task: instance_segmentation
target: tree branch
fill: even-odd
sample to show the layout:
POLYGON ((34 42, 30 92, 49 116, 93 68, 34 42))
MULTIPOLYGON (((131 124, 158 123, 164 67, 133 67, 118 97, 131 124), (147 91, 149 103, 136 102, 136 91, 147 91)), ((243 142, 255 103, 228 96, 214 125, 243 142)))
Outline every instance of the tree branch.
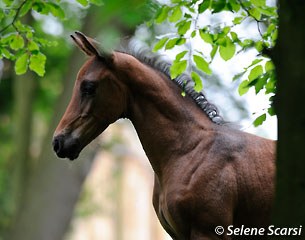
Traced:
POLYGON ((237 0, 241 6, 243 10, 247 12, 248 15, 252 17, 255 21, 259 22, 263 22, 262 21, 257 19, 256 17, 252 15, 242 2, 241 0, 237 0))
POLYGON ((259 23, 264 22, 258 19, 249 12, 249 11, 244 5, 241 0, 237 0, 241 6, 244 11, 246 11, 246 12, 248 15, 249 16, 253 18, 257 23, 257 25, 258 31, 261 37, 263 37, 263 35, 261 31, 259 23))
MULTIPOLYGON (((189 45, 189 51, 188 56, 189 60, 189 64, 188 69, 190 75, 192 71, 192 62, 193 52, 192 41, 192 37, 190 36, 186 39, 188 40, 190 44, 189 45)), ((197 12, 195 19, 193 18, 192 20, 194 24, 194 29, 197 30, 198 28, 199 12, 197 12)))
POLYGON ((0 30, 0 34, 7 30, 10 26, 12 26, 17 30, 14 24, 18 18, 20 13, 21 9, 28 0, 24 0, 16 10, 16 13, 12 21, 12 22, 7 25, 2 29, 0 30))

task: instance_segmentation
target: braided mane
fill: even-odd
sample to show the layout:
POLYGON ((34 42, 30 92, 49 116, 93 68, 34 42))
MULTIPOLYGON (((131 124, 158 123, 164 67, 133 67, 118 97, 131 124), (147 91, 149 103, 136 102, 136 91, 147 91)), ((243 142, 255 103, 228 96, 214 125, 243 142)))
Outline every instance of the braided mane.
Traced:
MULTIPOLYGON (((209 102, 203 92, 196 92, 194 89, 194 83, 191 78, 188 74, 183 73, 179 76, 173 80, 188 96, 192 98, 195 102, 211 120, 213 122, 219 125, 223 125, 226 123, 223 119, 219 114, 218 108, 213 104, 209 102)), ((161 72, 167 76, 169 80, 171 79, 170 75, 170 71, 171 63, 170 63, 163 59, 161 55, 152 53, 149 49, 143 49, 137 50, 129 46, 128 47, 118 51, 124 53, 125 53, 133 56, 143 63, 151 67, 152 68, 161 72)))

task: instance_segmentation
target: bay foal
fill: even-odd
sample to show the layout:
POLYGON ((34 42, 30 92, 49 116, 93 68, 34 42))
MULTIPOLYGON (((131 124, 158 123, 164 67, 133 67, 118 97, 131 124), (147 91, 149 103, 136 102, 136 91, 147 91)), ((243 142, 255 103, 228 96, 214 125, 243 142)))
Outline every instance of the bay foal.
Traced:
MULTIPOLYGON (((155 174, 155 183, 153 197, 153 204, 161 224, 173 239, 190 240, 239 239, 226 233, 229 225, 236 227, 243 225, 250 227, 265 227, 268 223, 273 200, 275 167, 274 162, 275 142, 234 129, 225 125, 215 106, 209 103, 204 94, 195 92, 190 85, 191 81, 187 75, 183 75, 172 81, 169 77, 169 64, 151 56, 140 54, 134 56, 123 52, 114 52, 106 54, 97 49, 93 41, 78 31, 72 37, 78 47, 90 57, 79 71, 75 84, 72 98, 54 134, 53 147, 59 158, 76 159, 83 148, 119 118, 129 118, 135 128, 155 174), (215 232, 215 226, 223 226, 225 230, 224 234, 218 236, 215 232), (186 92, 186 98, 181 95, 182 87, 186 92)), ((249 239, 242 236, 240 239, 249 239)))

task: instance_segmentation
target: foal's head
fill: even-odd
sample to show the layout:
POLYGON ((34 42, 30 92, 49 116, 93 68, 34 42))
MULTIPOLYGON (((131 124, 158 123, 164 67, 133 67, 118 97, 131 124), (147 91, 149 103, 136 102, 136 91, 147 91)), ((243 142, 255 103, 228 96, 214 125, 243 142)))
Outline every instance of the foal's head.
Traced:
POLYGON ((80 32, 76 32, 72 37, 77 46, 90 57, 80 70, 77 77, 74 88, 72 97, 65 113, 55 131, 53 141, 53 147, 58 157, 73 159, 77 158, 82 149, 102 132, 112 123, 123 115, 126 109, 126 90, 124 85, 116 76, 114 72, 115 64, 115 54, 102 54, 96 47, 93 40, 87 37, 80 32))

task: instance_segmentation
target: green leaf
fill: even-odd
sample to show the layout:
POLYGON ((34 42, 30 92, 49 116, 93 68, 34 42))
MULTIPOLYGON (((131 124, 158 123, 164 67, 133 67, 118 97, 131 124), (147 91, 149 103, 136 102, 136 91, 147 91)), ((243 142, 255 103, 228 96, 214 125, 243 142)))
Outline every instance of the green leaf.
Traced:
POLYGON ((169 38, 167 37, 165 37, 163 38, 156 43, 153 49, 153 52, 155 52, 159 50, 164 47, 165 43, 167 42, 169 38))
POLYGON ((267 61, 265 65, 265 71, 268 72, 274 70, 275 66, 274 68, 274 65, 272 61, 267 61))
POLYGON ((210 53, 211 59, 215 59, 214 58, 217 52, 218 48, 218 46, 216 45, 214 45, 210 53))
POLYGON ((54 47, 58 45, 58 42, 53 40, 49 40, 45 38, 37 38, 36 36, 35 41, 41 45, 41 46, 46 47, 54 47))
POLYGON ((234 32, 230 32, 231 37, 233 42, 238 42, 236 43, 240 42, 240 39, 239 39, 237 34, 234 32))
POLYGON ((199 92, 203 89, 203 85, 200 77, 196 72, 192 71, 191 76, 191 77, 195 84, 194 86, 194 90, 197 92, 199 92))
POLYGON ((277 9, 277 7, 265 7, 265 6, 262 8, 260 8, 261 13, 267 16, 272 17, 278 18, 277 9))
POLYGON ((88 4, 88 0, 78 0, 76 1, 82 5, 82 6, 86 7, 88 4))
POLYGON ((250 82, 256 79, 263 74, 263 67, 260 65, 259 65, 255 67, 250 71, 249 77, 248 75, 249 82, 250 82))
POLYGON ((197 68, 209 75, 213 74, 212 73, 211 69, 209 68, 209 64, 203 57, 196 55, 194 55, 193 58, 197 68))
POLYGON ((253 123, 255 127, 256 127, 263 124, 263 123, 266 119, 266 113, 265 113, 261 115, 255 119, 253 123))
POLYGON ((2 44, 4 45, 8 45, 12 42, 16 35, 17 34, 8 33, 10 34, 7 34, 3 36, 1 36, 0 40, 1 46, 2 44))
POLYGON ((274 110, 273 107, 269 107, 271 108, 268 108, 268 112, 270 116, 272 116, 276 115, 274 110))
POLYGON ((103 0, 90 0, 91 3, 97 5, 97 6, 101 6, 105 3, 104 2, 103 0))
POLYGON ((35 51, 39 50, 39 45, 34 41, 29 41, 28 44, 28 49, 31 51, 35 51))
POLYGON ((253 8, 249 10, 249 12, 253 18, 254 17, 256 20, 260 20, 261 19, 261 15, 260 11, 256 8, 253 8))
POLYGON ((12 0, 3 0, 3 1, 7 7, 11 6, 14 1, 12 0))
POLYGON ((276 24, 271 23, 268 27, 265 34, 270 35, 276 28, 277 27, 276 24))
POLYGON ((45 72, 45 70, 46 56, 40 52, 38 54, 32 55, 31 54, 29 68, 33 71, 37 73, 40 77, 44 76, 45 72))
POLYGON ((235 17, 232 22, 234 22, 232 23, 236 25, 241 23, 244 19, 244 17, 235 17))
POLYGON ((235 75, 232 80, 233 81, 239 80, 246 72, 247 71, 242 71, 244 72, 241 72, 235 75))
POLYGON ((262 90, 266 83, 268 78, 268 75, 266 74, 264 75, 263 76, 259 78, 255 84, 255 91, 257 95, 261 90, 262 90))
POLYGON ((194 38, 195 37, 197 32, 196 31, 195 29, 191 34, 191 37, 194 38))
POLYGON ((180 6, 176 6, 173 10, 172 14, 169 18, 169 21, 172 22, 177 22, 180 18, 181 20, 182 14, 183 14, 181 9, 180 6))
POLYGON ((18 30, 20 32, 26 33, 28 36, 29 32, 33 32, 34 31, 33 27, 22 23, 21 21, 17 20, 16 20, 14 24, 15 26, 18 30))
POLYGON ((169 40, 166 45, 165 48, 166 50, 171 49, 174 47, 179 39, 180 38, 174 38, 170 40, 169 40))
POLYGON ((5 16, 3 11, 4 10, 0 9, 0 22, 2 22, 2 20, 5 16))
POLYGON ((267 94, 276 92, 275 91, 276 87, 275 82, 275 78, 273 73, 273 77, 272 74, 269 80, 265 86, 266 90, 266 91, 265 93, 267 94))
POLYGON ((8 59, 12 59, 13 58, 13 54, 9 53, 11 52, 9 51, 5 48, 0 48, 1 52, 1 59, 3 57, 8 59))
POLYGON ((185 13, 184 16, 184 18, 188 19, 192 19, 193 18, 191 14, 185 13))
POLYGON ((241 8, 240 3, 236 0, 229 0, 229 3, 228 3, 232 10, 237 13, 240 9, 241 8))
POLYGON ((274 42, 277 40, 278 36, 278 31, 279 30, 275 29, 271 36, 271 40, 274 42))
POLYGON ((217 45, 221 46, 225 47, 227 44, 227 37, 221 36, 219 33, 217 37, 216 44, 219 44, 217 45))
POLYGON ((32 7, 33 2, 31 1, 26 1, 20 10, 19 15, 19 17, 21 17, 27 14, 32 7))
POLYGON ((244 80, 239 86, 238 91, 240 96, 241 96, 248 92, 248 91, 250 87, 249 88, 249 84, 248 80, 244 80))
POLYGON ((17 75, 21 75, 25 73, 26 73, 28 67, 28 63, 29 55, 26 53, 23 54, 16 60, 15 65, 15 71, 17 75))
POLYGON ((255 43, 255 47, 258 52, 261 52, 263 50, 264 46, 264 42, 262 41, 258 41, 255 43))
POLYGON ((50 9, 46 4, 45 2, 40 2, 36 1, 38 2, 33 2, 33 10, 37 11, 38 13, 46 15, 49 14, 50 10, 50 9))
POLYGON ((165 46, 165 48, 166 50, 171 49, 175 46, 178 45, 183 45, 186 41, 186 39, 184 38, 174 38, 170 40, 169 40, 165 46))
POLYGON ((64 19, 65 17, 65 13, 62 8, 58 5, 54 3, 50 2, 47 2, 48 8, 49 6, 50 11, 52 14, 52 15, 61 19, 64 19))
POLYGON ((227 35, 230 31, 231 29, 231 27, 227 26, 222 29, 223 34, 227 35))
POLYGON ((184 38, 179 38, 176 43, 176 45, 183 45, 186 41, 186 39, 184 38))
POLYGON ((266 0, 250 0, 250 2, 254 5, 258 7, 261 7, 266 6, 266 0))
POLYGON ((187 61, 185 60, 181 60, 183 61, 174 61, 170 69, 171 78, 174 79, 180 75, 185 71, 187 66, 187 61))
POLYGON ((161 11, 160 9, 156 17, 155 22, 159 24, 166 20, 168 16, 168 14, 171 8, 165 5, 163 7, 162 5, 161 11))
POLYGON ((207 10, 210 6, 210 4, 211 0, 204 0, 199 6, 199 13, 202 13, 207 10))
POLYGON ((23 37, 19 34, 16 34, 12 39, 11 44, 10 42, 10 47, 14 50, 18 50, 24 47, 24 41, 23 37))
POLYGON ((207 33, 202 30, 199 31, 200 36, 206 43, 213 44, 213 36, 211 34, 207 33))
POLYGON ((223 11, 226 5, 226 0, 213 0, 212 9, 213 9, 212 13, 218 13, 222 11, 222 9, 223 11))
POLYGON ((219 52, 221 57, 226 61, 227 61, 233 57, 235 53, 236 49, 236 47, 234 43, 230 40, 231 39, 227 37, 226 40, 226 45, 224 46, 225 45, 220 45, 219 52))
POLYGON ((245 39, 244 41, 240 43, 241 47, 243 47, 245 49, 253 46, 254 45, 254 41, 250 39, 245 39))
POLYGON ((175 61, 179 61, 185 56, 188 51, 182 51, 184 52, 180 52, 180 53, 176 55, 175 61))
POLYGON ((251 64, 247 67, 247 69, 261 62, 262 61, 264 60, 262 59, 254 59, 251 64))
MULTIPOLYGON (((252 5, 250 1, 243 1, 243 8, 250 8, 252 5)), ((238 2, 240 1, 238 0, 237 0, 238 2)))
POLYGON ((191 25, 191 21, 188 21, 182 24, 179 24, 178 31, 179 35, 183 35, 189 30, 191 25))

